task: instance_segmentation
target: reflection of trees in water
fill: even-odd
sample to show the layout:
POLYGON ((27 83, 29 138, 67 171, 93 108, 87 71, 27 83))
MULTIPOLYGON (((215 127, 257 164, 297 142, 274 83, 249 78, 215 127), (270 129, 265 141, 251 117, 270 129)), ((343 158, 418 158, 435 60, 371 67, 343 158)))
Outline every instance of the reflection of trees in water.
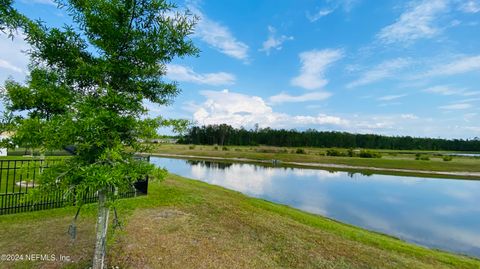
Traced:
POLYGON ((357 174, 365 177, 369 177, 373 175, 374 174, 369 172, 363 171, 361 172, 348 172, 347 174, 350 178, 354 178, 357 174))
POLYGON ((224 170, 232 166, 233 164, 231 163, 215 162, 199 160, 186 160, 186 162, 190 165, 195 166, 193 165, 198 166, 210 168, 215 168, 224 170))
MULTIPOLYGON (((201 160, 185 160, 188 165, 195 166, 199 166, 209 168, 219 169, 224 170, 231 167, 234 163, 222 162, 216 162, 201 160)), ((353 172, 347 172, 347 177, 354 178, 358 175, 362 176, 369 177, 373 175, 373 173, 365 171, 358 171, 353 172)), ((272 169, 272 167, 266 167, 257 165, 253 165, 254 172, 259 172, 257 171, 268 169, 268 168, 272 169)), ((283 167, 277 166, 275 167, 287 171, 292 171, 297 170, 303 168, 287 167, 283 167)), ((341 171, 333 170, 323 170, 333 174, 338 173, 341 171)), ((238 163, 239 166, 243 166, 245 164, 238 163)))

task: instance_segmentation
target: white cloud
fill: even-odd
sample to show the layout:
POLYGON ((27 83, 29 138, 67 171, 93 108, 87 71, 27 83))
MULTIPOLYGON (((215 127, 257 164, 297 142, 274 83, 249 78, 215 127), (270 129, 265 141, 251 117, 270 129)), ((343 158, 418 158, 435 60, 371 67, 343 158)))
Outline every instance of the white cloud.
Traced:
POLYGON ((321 9, 313 15, 308 12, 307 12, 306 16, 307 18, 310 22, 314 22, 318 20, 323 17, 328 15, 334 11, 334 9, 330 8, 324 8, 322 9, 321 9))
POLYGON ((438 94, 448 96, 452 95, 469 96, 480 95, 480 91, 468 91, 464 89, 458 89, 445 85, 439 85, 437 86, 430 87, 428 88, 423 90, 424 92, 438 94))
POLYGON ((255 96, 250 96, 238 93, 230 92, 227 90, 222 91, 202 91, 201 93, 207 100, 197 108, 193 115, 194 120, 202 124, 228 123, 235 127, 244 126, 251 126, 257 123, 261 124, 263 126, 271 126, 278 121, 281 115, 273 112, 272 108, 267 105, 262 98, 255 96))
POLYGON ((401 94, 399 95, 388 95, 377 98, 377 100, 382 101, 390 101, 401 98, 407 96, 407 94, 401 94))
POLYGON ((0 33, 0 85, 2 85, 7 78, 10 77, 20 82, 24 80, 27 73, 27 69, 29 58, 23 51, 27 51, 30 47, 24 40, 24 35, 20 33, 16 34, 13 40, 9 38, 4 34, 0 33))
POLYGON ((458 26, 462 24, 463 23, 459 20, 454 19, 454 20, 451 21, 449 25, 450 27, 454 27, 458 26))
POLYGON ((382 63, 363 73, 360 78, 346 85, 347 88, 352 88, 369 84, 379 81, 383 79, 391 77, 397 74, 398 71, 408 66, 412 61, 402 58, 395 58, 397 59, 388 60, 382 63))
POLYGON ((464 127, 466 131, 467 130, 471 132, 478 133, 480 132, 480 126, 466 126, 464 127))
POLYGON ((328 80, 324 78, 324 73, 328 66, 335 62, 339 60, 343 57, 343 51, 336 49, 326 49, 322 50, 314 50, 303 52, 299 55, 302 66, 299 75, 291 80, 292 85, 304 88, 310 90, 318 89, 324 87, 328 82, 328 80))
POLYGON ((478 0, 470 0, 466 1, 462 1, 462 2, 460 5, 460 10, 467 13, 476 13, 480 12, 480 1, 478 0))
POLYGON ((430 38, 436 35, 440 32, 439 28, 435 26, 435 21, 440 14, 448 9, 448 0, 424 0, 420 2, 411 2, 409 6, 405 12, 401 14, 399 19, 394 23, 385 27, 377 34, 377 38, 382 42, 386 44, 391 44, 399 42, 408 44, 419 39, 430 38))
POLYGON ((49 5, 56 6, 58 5, 52 0, 23 0, 20 2, 27 3, 33 3, 49 5))
MULTIPOLYGON (((371 133, 389 135, 407 135, 421 137, 466 138, 473 138, 473 130, 480 130, 480 126, 475 126, 476 121, 472 120, 468 127, 464 121, 460 122, 457 113, 444 113, 442 121, 429 117, 421 117, 410 112, 395 114, 362 114, 334 115, 322 113, 315 115, 293 115, 276 111, 266 102, 261 97, 225 91, 206 91, 200 93, 206 98, 201 104, 190 103, 185 110, 193 114, 193 119, 198 125, 226 123, 236 127, 243 126, 247 128, 252 128, 256 122, 260 127, 283 128, 297 128, 301 129, 313 128, 319 130, 327 130, 344 131, 356 133, 371 133)), ((446 107, 445 109, 452 108, 462 109, 462 105, 446 107)), ((467 104, 466 109, 471 106, 467 104)))
POLYGON ((9 69, 7 70, 13 71, 19 73, 23 73, 23 70, 20 68, 16 66, 5 60, 1 59, 0 60, 0 68, 9 69))
POLYGON ((400 102, 383 102, 385 103, 381 103, 377 106, 380 107, 389 107, 401 105, 403 104, 400 102))
POLYGON ((480 101, 480 97, 477 97, 473 98, 469 98, 457 101, 460 103, 467 103, 476 102, 480 101))
POLYGON ((445 110, 461 110, 468 109, 472 107, 472 105, 468 103, 456 103, 454 104, 447 105, 443 106, 441 106, 438 108, 445 110))
POLYGON ((315 116, 295 115, 291 115, 283 113, 274 112, 272 108, 260 97, 247 95, 224 90, 222 91, 202 91, 201 94, 206 98, 205 102, 194 107, 193 116, 194 120, 200 124, 210 124, 227 123, 235 127, 246 126, 244 127, 252 126, 257 123, 262 127, 283 128, 290 128, 315 125, 344 125, 349 122, 339 117, 322 114, 315 116))
POLYGON ((419 117, 413 114, 409 113, 410 114, 402 114, 399 116, 403 119, 414 120, 419 119, 419 117))
POLYGON ((424 76, 434 76, 449 75, 453 75, 465 73, 475 71, 480 71, 480 54, 475 56, 464 56, 452 62, 445 64, 440 64, 436 66, 427 72, 424 76))
POLYGON ((286 41, 295 39, 291 36, 281 35, 280 37, 276 37, 276 30, 273 26, 268 26, 269 35, 267 40, 263 42, 262 47, 259 51, 263 51, 268 55, 269 55, 271 50, 273 49, 280 50, 282 49, 282 44, 286 41))
POLYGON ((302 95, 294 96, 285 93, 281 93, 277 95, 271 96, 269 99, 270 102, 275 104, 293 102, 300 102, 315 101, 319 101, 324 100, 330 97, 331 93, 321 91, 323 92, 315 92, 307 93, 302 95))
POLYGON ((201 74, 197 73, 192 69, 181 65, 173 64, 167 64, 167 77, 172 80, 190 82, 199 84, 212 85, 232 85, 235 81, 235 76, 232 74, 224 72, 210 73, 201 74))
POLYGON ((322 8, 321 8, 313 14, 309 13, 311 12, 306 12, 306 16, 307 18, 310 22, 314 22, 332 13, 338 9, 341 8, 346 12, 350 12, 359 2, 360 4, 360 0, 328 0, 326 1, 325 2, 326 6, 322 8))
POLYGON ((349 12, 357 5, 362 1, 360 0, 336 0, 337 4, 338 2, 341 7, 342 7, 345 12, 349 12))
POLYGON ((453 95, 458 94, 459 90, 451 88, 451 87, 443 85, 439 85, 441 86, 435 86, 422 90, 425 92, 438 94, 445 95, 453 95))
POLYGON ((343 126, 349 124, 349 121, 335 116, 331 116, 323 114, 319 114, 318 116, 295 116, 292 118, 297 124, 306 125, 326 125, 324 124, 343 126))
POLYGON ((214 48, 222 53, 234 58, 248 62, 248 52, 249 46, 244 43, 237 40, 226 26, 221 25, 221 24, 210 19, 204 14, 194 6, 189 6, 189 8, 193 13, 199 17, 199 21, 196 26, 195 31, 195 36, 197 36, 202 40, 214 48))

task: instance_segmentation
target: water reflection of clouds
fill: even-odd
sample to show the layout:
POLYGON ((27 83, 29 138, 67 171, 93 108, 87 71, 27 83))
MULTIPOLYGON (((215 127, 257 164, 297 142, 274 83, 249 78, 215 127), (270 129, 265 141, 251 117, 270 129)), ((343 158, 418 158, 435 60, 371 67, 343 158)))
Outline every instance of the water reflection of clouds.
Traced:
POLYGON ((465 186, 462 186, 466 188, 460 188, 463 187, 459 184, 455 189, 448 188, 444 190, 445 194, 449 196, 460 200, 467 201, 471 201, 479 198, 480 189, 476 188, 473 184, 469 184, 465 186))
POLYGON ((344 205, 344 208, 351 216, 357 220, 355 222, 360 224, 364 227, 371 230, 375 230, 379 232, 389 233, 393 231, 393 226, 389 222, 384 216, 379 216, 371 212, 367 212, 364 208, 360 208, 353 205, 344 205))
POLYGON ((324 216, 328 216, 328 210, 327 210, 329 202, 329 198, 326 192, 324 194, 318 195, 301 195, 297 196, 296 203, 295 207, 302 210, 316 214, 322 215, 324 216))
POLYGON ((478 206, 473 206, 467 205, 459 206, 446 205, 442 206, 438 206, 433 208, 431 211, 440 216, 450 216, 452 217, 456 215, 466 214, 470 214, 474 213, 476 214, 480 214, 480 207, 478 206))
POLYGON ((472 228, 465 227, 458 225, 454 225, 441 222, 435 219, 425 217, 425 216, 416 215, 412 217, 418 225, 412 228, 420 231, 415 234, 409 233, 403 233, 402 238, 409 241, 437 248, 441 248, 454 251, 472 254, 480 257, 480 235, 476 227, 472 228))
POLYGON ((318 170, 310 171, 301 171, 288 169, 265 167, 261 167, 239 164, 234 164, 226 169, 221 169, 211 168, 201 164, 191 165, 191 174, 193 178, 201 179, 208 183, 218 185, 258 197, 271 197, 280 203, 285 203, 287 200, 289 204, 306 211, 317 214, 326 215, 327 213, 328 196, 323 192, 321 188, 313 188, 306 190, 298 185, 292 186, 293 180, 304 179, 302 180, 323 179, 327 179, 324 177, 336 178, 342 175, 339 173, 331 173, 327 171, 318 170), (292 191, 297 188, 301 191, 292 191))
POLYGON ((275 171, 266 169, 259 170, 252 166, 247 166, 235 164, 225 169, 213 169, 200 165, 191 165, 191 174, 193 178, 201 179, 208 183, 218 185, 249 194, 258 196, 264 194, 271 183, 273 177, 275 177, 275 171))
POLYGON ((348 223, 395 236, 418 244, 480 256, 480 233, 477 229, 480 224, 480 183, 473 181, 419 178, 383 175, 364 176, 360 174, 354 174, 354 181, 347 172, 333 172, 322 170, 257 166, 249 164, 233 164, 218 166, 213 164, 207 165, 201 162, 188 164, 177 159, 169 163, 172 172, 238 191, 249 195, 292 206, 310 212, 330 217, 348 223))
POLYGON ((345 177, 346 173, 342 172, 334 172, 323 170, 316 170, 310 169, 312 170, 304 169, 295 169, 297 170, 292 170, 291 173, 296 176, 307 177, 315 177, 320 180, 331 178, 340 178, 345 177))
POLYGON ((389 195, 379 196, 380 200, 381 200, 387 203, 396 205, 400 205, 405 203, 405 201, 401 198, 397 196, 389 195))
POLYGON ((440 238, 443 239, 443 242, 439 244, 438 239, 431 241, 431 244, 440 247, 443 245, 449 245, 450 249, 460 249, 463 251, 470 251, 474 250, 478 257, 480 254, 480 236, 477 231, 470 230, 448 225, 444 225, 436 222, 430 222, 428 224, 433 233, 436 234, 436 238, 440 238))
POLYGON ((412 214, 402 220, 385 218, 385 217, 371 212, 367 212, 362 208, 351 206, 345 206, 347 210, 354 219, 357 224, 367 229, 389 234, 407 241, 413 242, 422 245, 437 248, 443 248, 447 250, 468 253, 480 256, 480 235, 476 229, 449 225, 418 214, 412 214))

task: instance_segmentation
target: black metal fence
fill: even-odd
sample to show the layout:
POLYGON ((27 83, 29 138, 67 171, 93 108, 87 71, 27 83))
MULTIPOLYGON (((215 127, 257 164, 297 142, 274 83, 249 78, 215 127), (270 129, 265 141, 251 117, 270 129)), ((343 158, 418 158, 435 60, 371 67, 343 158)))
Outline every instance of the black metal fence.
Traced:
MULTIPOLYGON (((69 204, 74 204, 77 202, 66 200, 61 192, 51 193, 38 198, 33 201, 27 194, 34 188, 39 186, 36 180, 43 171, 59 161, 55 159, 39 160, 18 159, 20 160, 0 160, 0 215, 56 208, 65 206, 69 204)), ((125 198, 134 197, 138 195, 146 195, 148 191, 148 177, 136 182, 131 190, 117 194, 121 198, 125 198)), ((89 203, 96 202, 98 198, 95 192, 85 194, 82 198, 83 203, 89 203)))

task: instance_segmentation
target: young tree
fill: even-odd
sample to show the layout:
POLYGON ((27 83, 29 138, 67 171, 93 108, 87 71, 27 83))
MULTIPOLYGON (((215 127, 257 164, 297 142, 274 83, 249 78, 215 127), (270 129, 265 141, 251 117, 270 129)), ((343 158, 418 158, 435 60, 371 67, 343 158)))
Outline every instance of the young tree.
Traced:
MULTIPOLYGON (((26 87, 11 81, 6 82, 6 100, 10 111, 29 111, 27 115, 17 121, 17 139, 27 129, 29 136, 27 140, 44 149, 58 149, 73 145, 76 155, 43 172, 39 191, 61 190, 68 196, 76 195, 79 200, 83 192, 98 191, 97 237, 92 268, 104 268, 105 249, 109 210, 108 201, 114 198, 114 193, 130 188, 134 181, 154 171, 154 166, 134 158, 133 153, 142 149, 139 139, 153 137, 162 119, 145 119, 146 111, 142 103, 146 100, 161 105, 169 103, 179 92, 176 83, 167 83, 161 79, 166 71, 165 64, 177 57, 196 55, 198 51, 187 37, 192 33, 196 18, 189 13, 176 11, 176 6, 163 0, 57 0, 59 7, 65 8, 75 24, 62 29, 45 27, 42 23, 29 21, 11 8, 0 9, 0 17, 13 13, 17 18, 0 21, 1 30, 11 27, 21 27, 32 47, 30 52, 32 63, 31 71, 26 87)), ((0 0, 10 5, 11 0, 0 0)), ((13 142, 26 141, 19 138, 13 142)))
POLYGON ((191 121, 184 119, 166 119, 161 122, 162 126, 169 127, 172 129, 173 133, 177 134, 180 138, 182 138, 188 130, 193 124, 191 121))

